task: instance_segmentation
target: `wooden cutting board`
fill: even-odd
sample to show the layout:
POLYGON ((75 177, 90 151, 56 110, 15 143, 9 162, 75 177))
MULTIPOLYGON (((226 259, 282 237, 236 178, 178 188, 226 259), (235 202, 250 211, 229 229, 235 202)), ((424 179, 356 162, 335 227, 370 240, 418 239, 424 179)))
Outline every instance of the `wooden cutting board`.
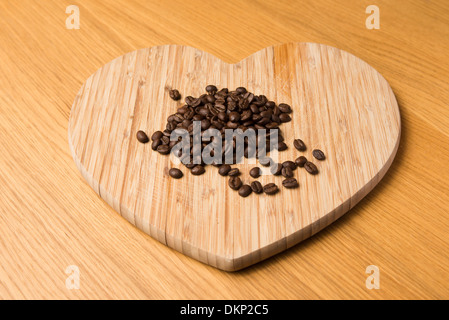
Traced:
MULTIPOLYGON (((358 58, 344 51, 324 45, 312 43, 289 43, 266 48, 235 64, 228 64, 205 52, 190 47, 173 45, 159 46, 131 52, 108 63, 88 78, 75 98, 69 121, 69 143, 76 164, 87 181, 98 194, 128 221, 162 243, 206 264, 228 271, 238 270, 276 254, 313 235, 340 217, 362 199, 382 178, 390 166, 396 153, 400 137, 400 115, 396 99, 387 81, 373 68, 358 58), (310 175, 303 169, 294 170, 294 174, 300 184, 299 189, 282 189, 276 196, 252 194, 244 199, 227 186, 227 179, 219 175, 215 167, 207 166, 205 175, 193 176, 184 167, 173 162, 174 158, 152 151, 150 144, 141 144, 136 139, 136 131, 141 130, 151 133, 165 128, 166 118, 183 104, 169 99, 168 90, 175 87, 184 95, 200 96, 208 83, 232 89, 242 85, 256 94, 263 94, 277 103, 288 103, 293 107, 292 121, 281 126, 289 150, 279 153, 279 161, 293 160, 302 154, 312 160, 312 149, 319 148, 325 152, 327 159, 316 163, 321 173, 315 176, 310 175), (181 180, 170 179, 167 170, 172 167, 179 167, 185 174, 181 180), (301 138, 308 146, 307 152, 299 152, 292 145, 294 138, 301 138)), ((244 184, 251 182, 248 172, 252 164, 239 164, 244 184)), ((258 178, 263 184, 273 182, 281 186, 282 178, 268 175, 258 178)))

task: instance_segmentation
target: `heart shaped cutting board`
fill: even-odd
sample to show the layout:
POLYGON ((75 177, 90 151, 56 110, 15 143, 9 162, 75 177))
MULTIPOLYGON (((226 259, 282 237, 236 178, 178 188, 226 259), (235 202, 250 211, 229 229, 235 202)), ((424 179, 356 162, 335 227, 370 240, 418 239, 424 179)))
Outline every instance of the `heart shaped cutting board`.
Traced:
MULTIPOLYGON (((282 251, 313 235, 340 217, 362 199, 382 178, 390 166, 396 153, 400 137, 400 115, 396 99, 388 83, 376 70, 360 59, 344 51, 321 44, 309 43, 289 43, 266 48, 235 64, 228 64, 205 52, 194 48, 176 45, 159 46, 131 52, 108 63, 87 79, 76 96, 69 119, 69 143, 76 164, 87 181, 98 194, 130 223, 166 245, 195 259, 223 270, 232 271, 246 267, 282 251), (274 182, 280 186, 280 192, 274 196, 252 194, 244 199, 227 186, 227 179, 219 175, 216 167, 206 166, 206 173, 200 176, 192 176, 184 166, 175 164, 172 157, 161 155, 151 149, 151 143, 141 144, 136 140, 136 131, 143 130, 149 134, 165 128, 166 118, 184 103, 169 99, 168 89, 177 88, 183 96, 200 96, 208 84, 234 89, 242 85, 256 94, 263 94, 277 103, 287 103, 293 108, 292 121, 281 125, 289 149, 279 153, 279 161, 293 160, 302 154, 312 160, 312 149, 317 148, 323 150, 327 157, 325 161, 314 160, 320 172, 314 177, 301 168, 293 171, 300 184, 299 189, 286 189, 282 187, 282 176, 265 175, 258 179, 263 184, 274 182), (169 177, 167 170, 172 167, 180 167, 185 176, 178 181, 169 177), (294 138, 301 138, 308 147, 307 151, 299 153, 292 145, 294 138)), ((237 164, 243 173, 241 177, 244 183, 252 182, 248 173, 253 164, 237 164)))

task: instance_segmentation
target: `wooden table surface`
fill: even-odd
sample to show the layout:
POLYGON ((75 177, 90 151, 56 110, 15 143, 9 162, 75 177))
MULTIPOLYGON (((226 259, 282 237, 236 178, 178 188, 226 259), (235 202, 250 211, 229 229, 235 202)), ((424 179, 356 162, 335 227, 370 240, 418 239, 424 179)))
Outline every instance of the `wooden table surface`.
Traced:
POLYGON ((0 299, 135 299, 226 299, 230 298, 255 299, 366 299, 449 298, 449 209, 449 147, 449 3, 443 0, 383 1, 112 1, 0 0, 0 299), (84 181, 72 160, 67 139, 68 118, 74 98, 83 82, 102 65, 130 51, 161 44, 185 44, 207 51, 228 62, 236 62, 256 51, 272 44, 294 41, 324 43, 348 51, 369 63, 387 79, 396 95, 401 110, 402 136, 397 156, 387 175, 370 194, 342 218, 320 233, 283 253, 240 272, 228 273, 209 267, 167 247, 138 230, 113 211, 84 181), (66 29, 66 8, 76 4, 80 10, 80 30, 66 29), (366 29, 366 8, 373 4, 380 8, 380 29, 366 29), (380 288, 369 290, 365 285, 368 265, 378 266, 380 274, 380 288), (80 272, 80 289, 66 288, 66 267, 76 265, 80 272))

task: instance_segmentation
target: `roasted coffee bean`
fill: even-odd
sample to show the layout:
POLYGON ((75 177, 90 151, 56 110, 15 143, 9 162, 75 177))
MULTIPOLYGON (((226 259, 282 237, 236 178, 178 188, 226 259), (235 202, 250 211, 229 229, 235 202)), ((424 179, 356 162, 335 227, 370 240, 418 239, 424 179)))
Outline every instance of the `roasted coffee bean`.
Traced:
POLYGON ((292 170, 295 170, 297 166, 296 166, 295 162, 291 161, 286 161, 282 163, 282 165, 284 168, 288 167, 292 170))
POLYGON ((284 142, 278 142, 278 148, 277 146, 278 151, 285 151, 288 147, 286 143, 284 142))
POLYGON ((194 175, 201 175, 205 173, 205 170, 203 166, 201 165, 197 165, 195 166, 191 169, 191 173, 194 175))
POLYGON ((251 188, 254 193, 259 194, 263 192, 263 188, 262 184, 258 181, 253 181, 251 184, 251 188))
POLYGON ((308 161, 306 157, 302 156, 298 157, 295 161, 296 165, 299 167, 304 167, 305 163, 308 161))
POLYGON ((220 166, 218 171, 221 176, 227 176, 228 174, 231 170, 232 169, 230 165, 229 164, 225 164, 220 166))
POLYGON ((147 135, 144 131, 140 130, 139 130, 136 135, 138 141, 142 143, 146 143, 149 142, 149 139, 147 135))
POLYGON ((189 106, 191 106, 193 102, 195 99, 195 98, 191 96, 187 96, 184 100, 185 100, 185 103, 189 106))
POLYGON ((282 172, 282 165, 279 163, 277 163, 273 165, 270 168, 270 172, 274 175, 276 176, 281 174, 282 172))
POLYGON ((288 178, 284 180, 283 179, 282 185, 286 188, 295 188, 299 187, 299 184, 295 178, 288 178))
POLYGON ((167 122, 166 127, 167 130, 172 131, 175 129, 176 129, 176 124, 173 120, 172 122, 167 122))
POLYGON ((247 91, 247 89, 243 87, 238 87, 237 89, 236 87, 236 92, 240 94, 245 94, 247 91))
POLYGON ((240 113, 236 112, 231 112, 228 116, 230 121, 233 122, 238 122, 240 119, 240 113))
POLYGON ((295 139, 293 143, 294 147, 299 151, 304 151, 306 150, 306 146, 304 142, 300 139, 295 139))
POLYGON ((240 170, 238 168, 235 168, 231 169, 228 173, 229 176, 236 176, 240 175, 240 170))
POLYGON ((170 143, 170 139, 169 136, 164 136, 160 139, 162 143, 162 144, 167 145, 170 143))
POLYGON ((314 157, 318 160, 324 160, 326 158, 323 152, 324 151, 322 151, 318 149, 314 149, 312 153, 314 157))
POLYGON ((278 186, 276 184, 272 183, 268 183, 263 187, 263 191, 268 195, 272 195, 276 194, 279 190, 278 186))
POLYGON ((163 145, 159 145, 156 150, 161 154, 166 155, 170 153, 170 147, 168 145, 162 144, 163 145))
POLYGON ((282 176, 286 177, 284 178, 289 178, 293 177, 293 172, 291 168, 289 167, 283 167, 281 172, 282 176))
POLYGON ((210 120, 206 119, 205 119, 201 121, 201 128, 202 130, 206 130, 210 127, 211 123, 210 120))
POLYGON ((283 113, 280 115, 279 116, 279 120, 283 123, 285 123, 291 121, 291 117, 287 114, 283 113))
POLYGON ((169 170, 169 174, 172 178, 176 179, 180 179, 183 175, 182 171, 176 168, 172 168, 169 170))
POLYGON ((251 177, 256 178, 260 177, 261 173, 261 169, 259 167, 255 167, 251 169, 249 173, 251 177))
POLYGON ((163 133, 161 131, 157 131, 153 133, 151 137, 151 139, 152 141, 161 139, 163 137, 163 133))
POLYGON ((249 196, 252 192, 252 187, 251 189, 250 185, 244 184, 246 185, 242 185, 238 191, 238 193, 241 197, 245 197, 249 196))
POLYGON ((317 174, 318 172, 318 170, 316 166, 312 162, 308 161, 304 164, 304 167, 308 173, 312 174, 313 175, 317 174))
POLYGON ((268 157, 262 157, 264 158, 259 158, 259 163, 263 166, 267 167, 268 165, 269 167, 271 163, 271 159, 268 157))
POLYGON ((231 177, 228 182, 229 187, 234 190, 238 190, 242 185, 242 182, 240 178, 235 176, 233 177, 231 177))
POLYGON ((174 89, 172 90, 170 90, 169 93, 170 98, 176 101, 176 100, 180 100, 181 96, 181 95, 178 90, 174 89))
POLYGON ((218 90, 216 86, 214 85, 209 85, 205 87, 206 92, 207 92, 212 95, 214 95, 217 91, 218 90))
POLYGON ((291 107, 288 104, 282 103, 278 105, 278 109, 279 108, 281 112, 286 113, 291 113, 292 111, 291 107))

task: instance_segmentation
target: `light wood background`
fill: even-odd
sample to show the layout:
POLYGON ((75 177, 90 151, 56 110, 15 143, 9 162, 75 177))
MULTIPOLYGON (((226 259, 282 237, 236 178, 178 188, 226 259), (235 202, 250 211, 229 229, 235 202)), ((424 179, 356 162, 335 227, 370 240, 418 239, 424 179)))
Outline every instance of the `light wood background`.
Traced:
POLYGON ((56 1, 0 0, 0 298, 56 298, 69 299, 92 298, 211 298, 297 299, 327 298, 360 299, 449 298, 448 179, 449 145, 449 4, 445 1, 225 1, 56 1), (341 219, 310 239, 268 260, 237 273, 226 273, 205 265, 166 247, 129 224, 100 199, 80 175, 71 156, 67 140, 68 117, 73 100, 82 83, 98 68, 126 52, 161 44, 186 44, 211 53, 227 62, 236 62, 262 48, 281 42, 305 42, 309 41, 335 46, 358 56, 378 70, 389 82, 398 99, 402 118, 402 136, 397 156, 387 175, 371 193, 341 219), (65 8, 71 4, 79 5, 81 12, 81 30, 67 30, 65 8), (366 7, 372 4, 380 6, 381 30, 369 30, 365 28, 366 7), (68 265, 77 265, 81 271, 80 290, 68 290, 65 285, 68 265), (380 268, 380 290, 367 290, 365 268, 374 264, 380 268))

